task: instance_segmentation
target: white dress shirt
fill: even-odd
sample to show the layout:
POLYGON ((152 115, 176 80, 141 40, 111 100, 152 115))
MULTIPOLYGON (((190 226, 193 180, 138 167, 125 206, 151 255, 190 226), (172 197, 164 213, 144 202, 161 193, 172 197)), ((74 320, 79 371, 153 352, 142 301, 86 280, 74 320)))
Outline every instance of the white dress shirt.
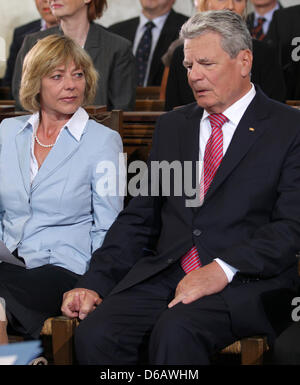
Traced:
MULTIPOLYGON (((223 114, 227 117, 228 121, 224 124, 222 128, 223 136, 223 158, 229 146, 235 131, 241 119, 256 93, 253 83, 250 90, 250 91, 240 99, 224 111, 223 114)), ((199 147, 199 166, 200 186, 202 185, 201 180, 203 177, 203 164, 205 149, 208 140, 210 136, 212 131, 209 119, 209 114, 205 109, 202 118, 200 122, 200 133, 199 138, 200 142, 199 147)), ((216 260, 223 269, 227 277, 229 282, 231 282, 234 276, 237 271, 234 267, 229 265, 219 258, 216 258, 216 260)))
MULTIPOLYGON (((168 13, 158 17, 151 20, 155 26, 152 29, 152 40, 150 53, 147 66, 146 73, 144 81, 144 86, 146 86, 148 81, 149 73, 154 50, 159 39, 162 30, 166 20, 169 14, 169 11, 168 13)), ((145 26, 150 20, 146 18, 142 13, 140 16, 140 20, 139 25, 137 29, 133 45, 133 53, 135 56, 137 49, 138 45, 144 33, 146 28, 145 26)))
MULTIPOLYGON (((79 141, 80 139, 86 124, 89 119, 89 115, 87 113, 84 109, 80 107, 74 114, 71 118, 61 129, 59 134, 56 139, 55 143, 57 142, 63 129, 65 128, 69 130, 72 135, 79 141)), ((39 170, 38 163, 35 156, 34 151, 34 146, 36 145, 35 141, 35 137, 39 124, 39 111, 38 113, 33 114, 30 118, 26 124, 27 125, 28 123, 32 125, 33 129, 32 141, 31 146, 31 154, 30 171, 31 183, 32 183, 39 170)))

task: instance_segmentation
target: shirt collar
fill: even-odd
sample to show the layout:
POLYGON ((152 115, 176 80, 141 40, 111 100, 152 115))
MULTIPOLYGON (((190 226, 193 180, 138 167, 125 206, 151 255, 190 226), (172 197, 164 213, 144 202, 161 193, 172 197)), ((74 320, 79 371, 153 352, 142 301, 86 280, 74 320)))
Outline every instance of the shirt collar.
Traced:
POLYGON ((268 23, 270 23, 272 19, 274 11, 275 12, 278 8, 279 10, 279 5, 280 4, 276 3, 275 7, 263 15, 258 14, 256 11, 254 12, 255 16, 255 24, 257 24, 258 17, 259 18, 264 17, 268 23))
POLYGON ((45 20, 43 19, 41 19, 41 31, 43 31, 47 29, 47 25, 45 20))
MULTIPOLYGON (((72 136, 78 141, 80 141, 82 135, 87 122, 89 120, 89 116, 85 110, 81 107, 78 108, 78 109, 73 115, 70 119, 62 128, 63 129, 64 128, 68 129, 72 136)), ((21 130, 21 131, 25 129, 26 128, 32 128, 34 133, 35 133, 38 127, 39 123, 39 112, 35 112, 37 113, 32 114, 25 124, 21 130)))
MULTIPOLYGON (((161 30, 162 29, 167 18, 170 12, 167 13, 161 16, 155 18, 151 20, 157 28, 161 30)), ((151 21, 148 19, 141 13, 140 18, 140 28, 144 28, 147 22, 151 21)))
MULTIPOLYGON (((254 97, 256 93, 254 85, 251 82, 251 89, 240 99, 226 109, 223 113, 228 119, 230 121, 236 126, 237 126, 247 108, 251 102, 254 97)), ((202 121, 207 118, 210 115, 205 109, 201 120, 202 121)))

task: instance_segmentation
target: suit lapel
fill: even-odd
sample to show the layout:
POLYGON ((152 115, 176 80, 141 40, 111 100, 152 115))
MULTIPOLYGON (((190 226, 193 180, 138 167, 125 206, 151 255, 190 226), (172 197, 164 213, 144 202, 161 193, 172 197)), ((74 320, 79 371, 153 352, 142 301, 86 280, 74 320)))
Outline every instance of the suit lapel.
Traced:
POLYGON ((135 39, 136 32, 139 24, 139 17, 135 18, 134 18, 127 27, 126 38, 133 43, 135 39))
MULTIPOLYGON (((175 30, 176 20, 175 16, 175 12, 171 8, 171 10, 163 27, 157 43, 155 49, 153 53, 150 70, 148 82, 151 83, 155 77, 160 68, 162 64, 161 58, 168 48, 168 47, 175 38, 177 30, 175 30)), ((179 32, 179 26, 178 29, 179 32)))
POLYGON ((251 33, 252 28, 253 30, 254 24, 254 13, 250 13, 248 17, 247 18, 246 23, 249 30, 251 33))
POLYGON ((204 202, 205 204, 213 194, 246 155, 250 149, 264 132, 267 126, 265 121, 268 117, 269 113, 267 108, 268 104, 266 98, 258 88, 257 93, 255 97, 248 107, 235 131, 234 135, 218 170, 207 192, 204 202))
POLYGON ((19 165, 25 189, 29 195, 30 189, 30 162, 31 146, 32 134, 32 130, 26 129, 26 128, 19 132, 16 136, 15 140, 16 146, 19 165))
POLYGON ((31 189, 33 191, 46 179, 65 163, 68 159, 72 157, 75 152, 80 144, 70 133, 68 129, 64 128, 61 133, 60 137, 55 145, 51 150, 40 168, 38 173, 33 181, 31 189))
POLYGON ((190 113, 190 110, 186 111, 186 127, 182 127, 180 131, 180 137, 181 159, 184 161, 192 161, 199 160, 199 135, 200 121, 202 117, 203 113, 203 109, 199 107, 195 102, 192 106, 192 110, 190 113))
POLYGON ((101 33, 98 33, 98 31, 97 27, 94 23, 90 23, 90 26, 86 40, 84 48, 89 54, 94 64, 96 60, 96 56, 98 55, 99 51, 99 47, 103 46, 102 45, 101 33))
MULTIPOLYGON (((186 113, 186 125, 180 131, 179 140, 180 138, 180 158, 184 166, 184 162, 189 162, 192 167, 191 174, 188 178, 186 169, 184 172, 184 194, 185 204, 187 207, 187 201, 192 201, 197 198, 195 195, 191 196, 187 195, 187 187, 194 189, 198 189, 199 185, 199 177, 198 173, 199 167, 198 163, 199 159, 199 141, 200 123, 203 113, 203 109, 198 107, 199 106, 195 103, 191 105, 192 111, 189 109, 186 113)), ((192 210, 185 210, 189 212, 193 215, 195 209, 192 206, 192 210)))

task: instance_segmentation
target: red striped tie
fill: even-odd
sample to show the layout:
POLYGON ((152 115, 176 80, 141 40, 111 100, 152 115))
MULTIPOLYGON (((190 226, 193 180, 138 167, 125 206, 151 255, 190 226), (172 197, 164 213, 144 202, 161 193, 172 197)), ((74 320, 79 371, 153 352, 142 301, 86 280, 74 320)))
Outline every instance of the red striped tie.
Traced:
POLYGON ((266 20, 264 17, 259 17, 257 20, 257 26, 253 28, 252 27, 251 33, 252 37, 258 40, 263 40, 265 36, 265 34, 263 32, 263 25, 266 20))
MULTIPOLYGON (((203 185, 200 189, 200 200, 203 201, 205 195, 213 179, 222 160, 223 154, 223 136, 222 127, 224 123, 228 120, 223 114, 210 114, 209 118, 212 130, 212 132, 206 145, 204 157, 204 177, 202 180, 203 185)), ((181 265, 186 274, 201 267, 201 263, 196 246, 194 246, 181 258, 181 265)))

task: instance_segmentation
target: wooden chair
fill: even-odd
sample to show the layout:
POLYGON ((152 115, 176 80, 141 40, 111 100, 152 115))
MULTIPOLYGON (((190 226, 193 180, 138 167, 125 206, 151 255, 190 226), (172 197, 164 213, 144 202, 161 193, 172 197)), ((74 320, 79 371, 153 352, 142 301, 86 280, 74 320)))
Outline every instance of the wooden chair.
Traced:
POLYGON ((286 100, 286 104, 288 104, 288 105, 297 109, 300 109, 300 100, 286 100))
POLYGON ((110 111, 97 111, 94 113, 89 113, 90 117, 100 123, 118 132, 123 140, 123 111, 121 110, 114 110, 110 111))
POLYGON ((9 99, 0 99, 0 105, 10 105, 15 106, 15 100, 9 99))
POLYGON ((294 107, 296 106, 296 107, 300 106, 300 100, 286 100, 286 104, 287 104, 294 107))
POLYGON ((15 109, 14 105, 6 104, 0 104, 0 114, 7 113, 7 112, 11 112, 15 111, 15 109))
POLYGON ((105 105, 88 105, 84 107, 84 108, 88 114, 93 115, 91 116, 102 113, 107 111, 107 106, 105 105))
POLYGON ((168 82, 169 71, 170 67, 169 66, 165 66, 162 78, 160 89, 160 95, 159 99, 166 101, 165 100, 166 94, 167 80, 168 82))
POLYGON ((138 86, 136 89, 136 100, 143 100, 147 99, 154 100, 160 99, 161 100, 165 100, 165 95, 166 87, 169 71, 169 67, 165 66, 164 72, 162 78, 161 85, 159 86, 148 86, 144 87, 138 86))
POLYGON ((5 111, 1 112, 1 107, 0 110, 0 122, 4 119, 9 118, 21 116, 25 115, 29 115, 30 113, 27 111, 15 111, 14 109, 10 111, 5 111))
POLYGON ((11 91, 10 87, 5 86, 1 86, 0 89, 0 98, 1 100, 6 99, 11 99, 11 91))
POLYGON ((61 315, 56 317, 48 318, 44 323, 43 328, 41 332, 41 337, 46 355, 51 357, 50 362, 53 360, 53 365, 71 365, 75 362, 74 339, 75 328, 78 326, 79 322, 77 319, 70 319, 61 315))
POLYGON ((161 99, 139 99, 141 100, 136 100, 135 105, 135 111, 164 111, 165 107, 165 101, 161 99))
MULTIPOLYGON (((44 324, 41 334, 41 338, 45 340, 45 338, 50 337, 52 341, 52 345, 53 363, 56 365, 73 365, 75 362, 74 337, 75 330, 79 323, 78 319, 70 319, 64 316, 60 316, 47 319, 44 324)), ((248 337, 235 342, 222 350, 219 354, 227 354, 240 355, 242 365, 262 365, 264 353, 268 351, 269 348, 266 341, 266 337, 262 336, 258 336, 256 337, 248 337)), ((15 342, 16 340, 11 340, 11 342, 15 342)))
POLYGON ((123 125, 122 130, 124 150, 127 154, 129 160, 132 155, 138 150, 144 152, 144 157, 142 158, 135 157, 136 159, 145 160, 149 152, 152 142, 152 137, 156 122, 159 116, 163 114, 163 111, 130 111, 126 112, 123 112, 123 125))
POLYGON ((240 355, 241 359, 241 365, 263 365, 263 359, 264 353, 270 349, 267 344, 267 340, 265 336, 254 336, 252 337, 248 337, 237 341, 221 350, 220 354, 225 354, 240 355))
POLYGON ((138 86, 136 89, 136 100, 153 99, 160 99, 160 86, 148 86, 144 87, 138 86))

